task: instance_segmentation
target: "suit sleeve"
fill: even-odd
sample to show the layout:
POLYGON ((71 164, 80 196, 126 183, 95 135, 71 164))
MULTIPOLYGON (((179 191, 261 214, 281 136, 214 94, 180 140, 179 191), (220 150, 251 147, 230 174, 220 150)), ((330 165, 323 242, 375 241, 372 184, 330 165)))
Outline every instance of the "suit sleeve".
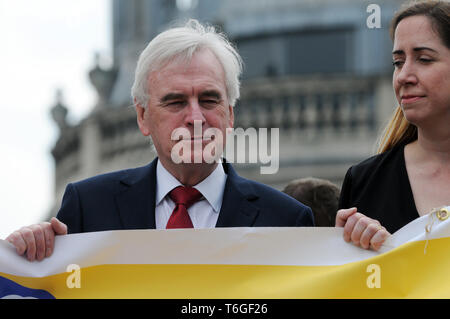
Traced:
POLYGON ((352 172, 352 167, 350 167, 347 172, 345 176, 341 190, 339 202, 338 209, 344 209, 349 208, 353 206, 351 192, 352 194, 352 175, 351 170, 352 172))
POLYGON ((68 184, 65 191, 62 201, 61 207, 56 217, 65 224, 67 225, 69 234, 74 233, 78 233, 83 232, 82 225, 82 214, 80 202, 78 193, 75 186, 72 184, 68 184))
POLYGON ((314 219, 312 211, 309 207, 305 207, 300 211, 299 216, 296 222, 296 226, 303 227, 311 227, 315 226, 314 219))

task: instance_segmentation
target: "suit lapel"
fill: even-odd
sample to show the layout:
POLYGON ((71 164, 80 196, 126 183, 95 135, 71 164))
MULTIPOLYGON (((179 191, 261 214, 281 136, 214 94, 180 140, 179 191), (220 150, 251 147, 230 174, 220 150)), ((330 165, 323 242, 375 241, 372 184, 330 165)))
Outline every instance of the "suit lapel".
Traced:
POLYGON ((156 168, 157 158, 147 166, 129 171, 128 175, 124 176, 120 181, 122 190, 115 195, 116 202, 123 225, 124 229, 155 229, 155 207, 156 185, 156 168))
MULTIPOLYGON (((157 158, 148 165, 144 167, 128 171, 128 174, 120 180, 121 186, 121 190, 115 195, 115 199, 123 225, 124 229, 156 229, 155 214, 156 180, 156 168, 157 158)), ((229 163, 224 163, 224 169, 227 174, 227 179, 221 208, 216 227, 252 227, 259 212, 259 208, 251 202, 258 198, 250 184, 244 179, 238 176, 232 167, 229 163)))
POLYGON ((223 198, 222 205, 216 227, 248 227, 253 226, 255 220, 259 212, 259 208, 251 202, 258 198, 250 184, 244 179, 238 176, 230 164, 224 163, 224 169, 227 174, 228 175, 223 198))

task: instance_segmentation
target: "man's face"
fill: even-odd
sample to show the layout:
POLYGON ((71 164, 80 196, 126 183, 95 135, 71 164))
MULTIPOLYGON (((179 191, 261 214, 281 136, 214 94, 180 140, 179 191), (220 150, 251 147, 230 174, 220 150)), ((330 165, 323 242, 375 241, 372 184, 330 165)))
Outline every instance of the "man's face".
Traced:
POLYGON ((175 129, 181 128, 189 130, 191 140, 180 142, 201 143, 203 149, 211 140, 204 138, 203 133, 209 128, 217 128, 225 139, 227 127, 233 127, 234 116, 233 109, 229 104, 225 82, 225 75, 222 65, 211 51, 206 49, 195 53, 190 62, 179 60, 171 62, 159 70, 150 73, 148 85, 149 85, 150 98, 146 109, 137 106, 139 128, 144 136, 151 136, 160 160, 166 168, 173 165, 171 154, 173 147, 181 140, 172 140, 172 134, 175 129), (201 136, 198 136, 198 130, 194 133, 194 121, 201 126, 201 136))

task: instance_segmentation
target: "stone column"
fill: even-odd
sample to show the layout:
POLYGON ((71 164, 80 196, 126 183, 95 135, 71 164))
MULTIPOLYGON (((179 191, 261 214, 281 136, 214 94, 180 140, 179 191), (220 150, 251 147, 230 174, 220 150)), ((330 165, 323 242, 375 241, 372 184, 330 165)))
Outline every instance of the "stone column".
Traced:
POLYGON ((398 104, 396 100, 392 85, 392 79, 388 76, 383 76, 378 78, 376 82, 375 95, 375 109, 377 130, 380 132, 384 128, 391 117, 394 110, 398 104))
POLYGON ((100 162, 101 158, 101 140, 99 124, 95 116, 89 116, 80 126, 80 158, 81 168, 80 166, 81 177, 84 178, 90 177, 97 174, 99 171, 100 162))

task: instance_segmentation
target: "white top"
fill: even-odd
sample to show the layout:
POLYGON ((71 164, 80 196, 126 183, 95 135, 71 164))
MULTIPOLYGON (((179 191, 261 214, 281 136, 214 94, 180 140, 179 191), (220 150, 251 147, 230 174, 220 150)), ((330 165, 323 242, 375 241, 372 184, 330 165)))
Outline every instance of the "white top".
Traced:
MULTIPOLYGON (((227 176, 224 171, 222 164, 220 162, 214 171, 205 179, 194 187, 203 195, 204 199, 197 202, 190 206, 188 210, 189 215, 193 224, 194 228, 214 228, 217 222, 222 203, 227 176)), ((168 221, 176 205, 168 195, 170 191, 178 186, 184 186, 158 161, 156 171, 156 192, 155 213, 156 229, 165 229, 168 221)))

